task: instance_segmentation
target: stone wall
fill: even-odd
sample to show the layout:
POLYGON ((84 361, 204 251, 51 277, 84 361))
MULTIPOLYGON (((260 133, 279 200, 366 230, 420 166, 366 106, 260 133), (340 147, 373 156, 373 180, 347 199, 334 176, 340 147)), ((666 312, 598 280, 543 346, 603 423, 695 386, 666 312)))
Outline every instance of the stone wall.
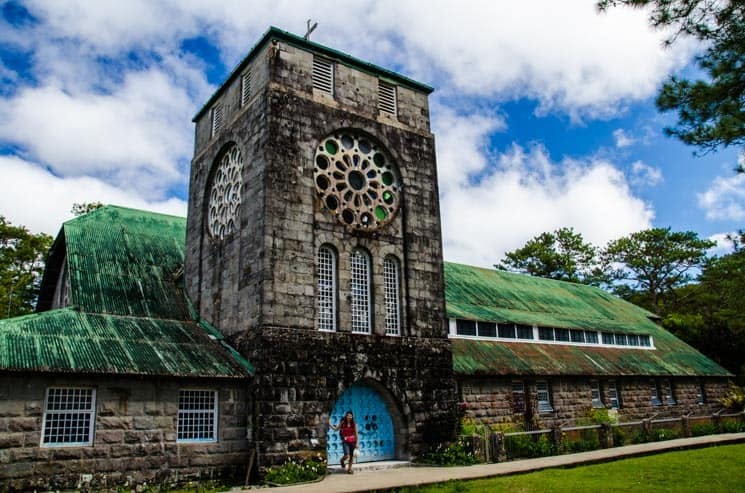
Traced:
POLYGON ((13 491, 30 489, 49 490, 78 488, 96 490, 117 485, 147 483, 154 484, 198 478, 204 479, 245 474, 249 445, 246 437, 247 385, 233 382, 144 378, 76 377, 3 375, 0 380, 0 489, 13 491), (40 446, 46 388, 58 386, 90 387, 96 389, 96 406, 93 446, 40 446), (214 443, 176 443, 176 430, 179 393, 180 389, 218 390, 218 441, 214 443))
POLYGON ((346 333, 327 333, 304 329, 264 329, 260 337, 243 337, 233 341, 243 354, 247 354, 256 368, 256 377, 253 381, 253 394, 255 398, 255 436, 260 448, 261 468, 281 463, 288 457, 326 452, 326 433, 329 414, 341 393, 355 383, 363 381, 375 387, 387 402, 397 429, 397 454, 400 459, 415 457, 429 445, 452 439, 455 433, 455 404, 453 386, 451 352, 446 340, 430 340, 406 337, 363 336, 346 333))
MULTIPOLYGON (((589 377, 550 377, 545 379, 549 384, 553 413, 539 413, 537 407, 536 379, 494 377, 457 377, 460 401, 467 403, 466 416, 485 424, 492 424, 510 422, 522 425, 527 420, 540 427, 549 427, 554 424, 571 423, 586 416, 593 407, 591 381, 589 377), (526 394, 526 413, 515 413, 512 389, 512 382, 524 381, 526 394)), ((676 405, 667 404, 664 394, 664 379, 653 379, 646 377, 619 377, 614 379, 620 399, 619 416, 621 420, 632 420, 653 417, 676 417, 689 414, 698 415, 708 415, 722 408, 717 401, 727 392, 728 380, 723 378, 712 378, 704 379, 705 404, 697 403, 698 379, 687 377, 671 378, 676 405), (651 380, 657 380, 661 389, 661 405, 652 405, 651 380)), ((610 408, 610 398, 607 378, 599 378, 603 405, 610 408)))

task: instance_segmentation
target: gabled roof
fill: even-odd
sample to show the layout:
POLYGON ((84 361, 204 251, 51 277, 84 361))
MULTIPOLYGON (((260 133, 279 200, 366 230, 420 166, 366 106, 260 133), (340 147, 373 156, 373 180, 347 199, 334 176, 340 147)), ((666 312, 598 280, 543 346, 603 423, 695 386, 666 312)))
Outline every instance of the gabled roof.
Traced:
POLYGON ((196 122, 214 103, 223 91, 245 68, 255 57, 264 45, 272 39, 277 39, 305 50, 317 53, 364 72, 378 76, 408 88, 428 94, 434 90, 432 87, 413 80, 395 72, 361 60, 345 53, 308 40, 304 38, 272 26, 264 34, 244 58, 231 72, 218 89, 195 115, 192 121, 196 122))
POLYGON ((27 371, 234 378, 245 378, 254 372, 250 363, 227 344, 220 333, 200 319, 190 307, 182 287, 186 222, 184 218, 113 206, 106 207, 65 222, 52 249, 42 285, 38 313, 0 321, 0 370, 27 371), (49 311, 63 262, 69 277, 69 307, 49 311))
POLYGON ((452 338, 455 373, 472 375, 644 375, 732 376, 728 371, 653 322, 654 314, 595 287, 445 262, 446 310, 449 318, 494 322, 505 322, 552 327, 618 332, 651 335, 656 349, 619 348, 462 339, 452 338))

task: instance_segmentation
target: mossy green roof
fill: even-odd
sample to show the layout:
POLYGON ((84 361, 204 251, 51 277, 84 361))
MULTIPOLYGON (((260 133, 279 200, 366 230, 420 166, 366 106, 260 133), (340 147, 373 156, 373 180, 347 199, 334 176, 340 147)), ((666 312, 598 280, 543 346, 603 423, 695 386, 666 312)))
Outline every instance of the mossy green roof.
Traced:
POLYGON ((202 321, 190 307, 182 287, 186 223, 185 218, 113 206, 107 206, 64 223, 50 253, 39 302, 40 313, 0 321, 0 369, 19 371, 39 371, 206 377, 245 378, 253 372, 251 364, 230 347, 219 332, 202 321), (50 311, 58 274, 63 271, 63 263, 69 277, 69 307, 50 311))
POLYGON ((446 291, 446 310, 449 318, 495 322, 509 322, 540 326, 608 331, 651 335, 656 349, 619 348, 461 339, 452 339, 455 373, 472 375, 633 375, 732 376, 729 372, 652 321, 654 314, 595 287, 446 262, 444 267, 446 291))

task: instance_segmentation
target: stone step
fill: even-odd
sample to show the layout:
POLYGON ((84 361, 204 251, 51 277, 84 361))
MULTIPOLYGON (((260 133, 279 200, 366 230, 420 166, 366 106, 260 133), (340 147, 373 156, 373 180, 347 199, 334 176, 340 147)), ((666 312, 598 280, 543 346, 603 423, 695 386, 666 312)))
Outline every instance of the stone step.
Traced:
MULTIPOLYGON (((393 469, 411 467, 411 462, 407 461, 400 461, 391 460, 387 461, 382 461, 359 463, 353 464, 353 469, 356 473, 389 469, 393 469)), ((346 468, 343 472, 339 463, 328 467, 328 473, 333 474, 342 473, 342 472, 346 473, 346 468)))

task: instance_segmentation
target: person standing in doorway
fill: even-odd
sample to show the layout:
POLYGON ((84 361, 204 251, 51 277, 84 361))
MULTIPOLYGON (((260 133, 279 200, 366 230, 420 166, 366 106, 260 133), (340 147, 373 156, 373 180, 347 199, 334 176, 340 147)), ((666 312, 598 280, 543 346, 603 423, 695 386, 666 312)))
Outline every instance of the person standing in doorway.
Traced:
POLYGON ((358 441, 358 432, 353 413, 349 409, 337 426, 335 426, 329 422, 329 426, 335 431, 339 431, 342 442, 344 455, 341 460, 341 465, 343 471, 346 467, 348 473, 352 475, 352 466, 354 458, 354 454, 358 441), (348 459, 348 465, 346 462, 348 459))

